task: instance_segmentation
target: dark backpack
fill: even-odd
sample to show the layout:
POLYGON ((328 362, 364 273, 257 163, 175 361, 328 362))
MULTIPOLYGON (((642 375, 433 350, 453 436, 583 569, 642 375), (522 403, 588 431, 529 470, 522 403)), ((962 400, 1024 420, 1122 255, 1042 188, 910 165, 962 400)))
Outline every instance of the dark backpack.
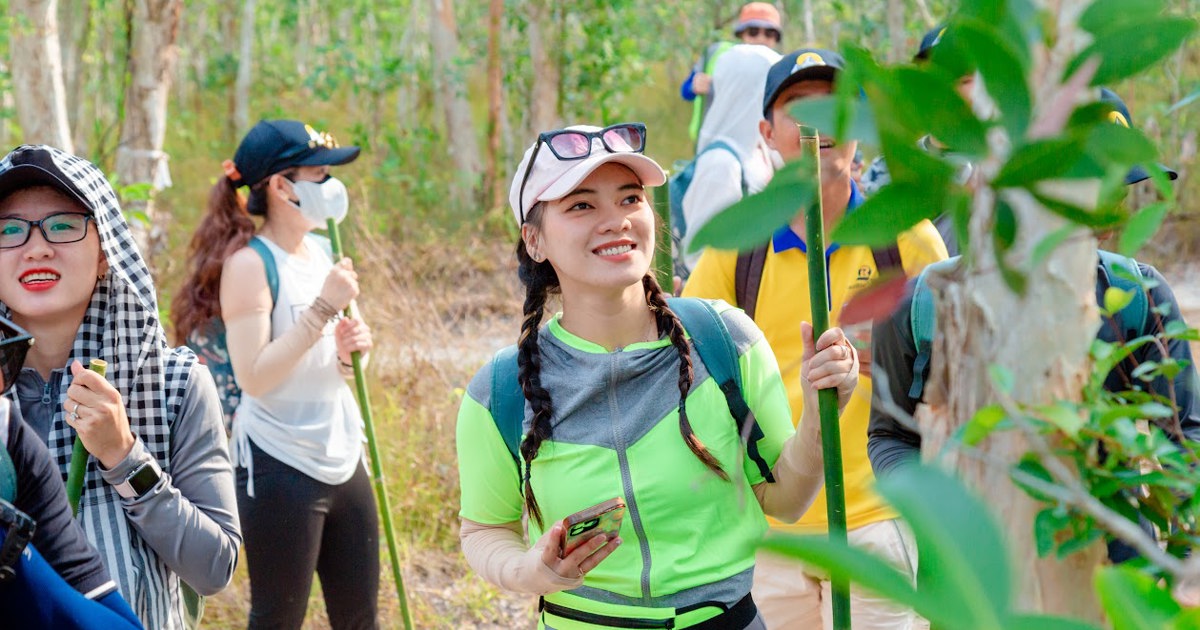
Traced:
MULTIPOLYGON (((223 412, 227 431, 231 429, 233 415, 240 401, 241 391, 234 377, 232 366, 228 355, 225 326, 220 316, 212 316, 205 325, 191 333, 185 342, 208 368, 211 373, 221 399, 223 412)), ((247 245, 262 258, 273 307, 278 298, 279 288, 279 279, 274 257, 265 241, 254 235, 247 245)))
MULTIPOLYGON (((714 149, 726 151, 733 155, 740 163, 741 159, 733 148, 724 141, 716 140, 709 144, 690 161, 677 168, 675 174, 670 177, 668 189, 674 273, 685 281, 690 273, 685 258, 685 252, 683 248, 683 238, 689 233, 683 206, 683 199, 694 178, 697 164, 701 156, 714 149)), ((748 188, 745 178, 744 169, 742 169, 741 182, 742 197, 747 196, 748 188)))
MULTIPOLYGON (((910 325, 917 354, 913 363, 913 380, 908 394, 911 399, 919 400, 923 394, 925 375, 931 358, 932 344, 936 330, 936 315, 934 297, 928 287, 926 276, 930 270, 941 269, 957 264, 959 257, 954 257, 928 266, 918 275, 914 283, 910 318, 910 325)), ((1114 316, 1128 341, 1143 335, 1148 321, 1149 301, 1144 287, 1141 282, 1142 276, 1139 265, 1134 259, 1104 250, 1098 250, 1100 271, 1105 276, 1108 286, 1130 292, 1134 298, 1114 316)))
MULTIPOLYGON (((767 482, 775 482, 770 468, 758 450, 758 442, 764 435, 742 394, 742 385, 737 350, 720 315, 708 301, 691 298, 668 298, 668 305, 681 321, 704 365, 725 396, 730 413, 740 436, 748 433, 747 454, 767 482)), ((521 470, 519 448, 524 433, 523 428, 526 401, 518 379, 517 347, 513 345, 502 349, 495 354, 492 361, 492 379, 489 412, 518 470, 521 470)))
MULTIPOLYGON (((740 253, 735 266, 735 305, 743 309, 749 317, 754 320, 762 276, 770 242, 749 251, 740 253)), ((879 275, 903 268, 898 245, 893 243, 889 246, 871 249, 879 275)))

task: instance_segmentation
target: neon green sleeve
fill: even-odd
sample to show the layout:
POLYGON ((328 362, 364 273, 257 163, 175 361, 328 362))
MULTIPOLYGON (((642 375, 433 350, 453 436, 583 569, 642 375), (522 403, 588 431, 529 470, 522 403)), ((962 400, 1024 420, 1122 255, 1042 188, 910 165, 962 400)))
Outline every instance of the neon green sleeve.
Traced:
POLYGON ((456 442, 461 494, 460 516, 482 524, 504 524, 521 520, 524 500, 520 491, 518 470, 488 409, 468 395, 464 395, 457 419, 456 442))
MULTIPOLYGON (((775 357, 765 338, 760 338, 738 357, 742 373, 744 395, 764 435, 758 442, 759 452, 769 466, 773 469, 780 455, 784 442, 795 433, 788 397, 775 357)), ((751 486, 765 480, 752 460, 747 457, 744 461, 745 471, 751 486)))

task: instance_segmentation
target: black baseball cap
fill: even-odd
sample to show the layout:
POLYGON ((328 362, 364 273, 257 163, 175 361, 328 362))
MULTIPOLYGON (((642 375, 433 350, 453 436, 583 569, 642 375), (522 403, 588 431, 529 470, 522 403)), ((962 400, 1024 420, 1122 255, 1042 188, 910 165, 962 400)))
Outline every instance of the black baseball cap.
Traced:
POLYGON ((50 187, 77 201, 86 209, 94 214, 95 209, 87 197, 78 187, 57 165, 50 150, 41 145, 23 145, 12 151, 8 156, 10 166, 0 174, 0 200, 22 189, 41 186, 50 187))
POLYGON ((775 101, 783 90, 802 80, 824 80, 833 83, 840 70, 845 68, 844 60, 838 53, 823 49, 805 48, 786 55, 769 69, 765 86, 763 106, 763 116, 769 119, 771 110, 775 101))
POLYGON ((262 120, 253 127, 242 140, 234 156, 230 177, 235 186, 253 186, 272 174, 293 166, 343 165, 357 159, 361 149, 356 146, 340 147, 331 134, 317 131, 311 126, 296 120, 262 120))
POLYGON ((941 40, 947 29, 947 25, 943 23, 936 26, 924 34, 920 43, 918 51, 914 57, 914 61, 928 59, 931 54, 933 49, 941 40))
MULTIPOLYGON (((1108 120, 1113 123, 1132 128, 1132 117, 1124 101, 1112 90, 1102 87, 1100 91, 1100 101, 1112 108, 1108 115, 1108 120)), ((1127 186, 1149 179, 1150 175, 1141 165, 1134 165, 1126 175, 1125 182, 1127 186)), ((1168 176, 1170 180, 1175 180, 1179 177, 1175 171, 1162 164, 1157 164, 1158 168, 1168 176)))

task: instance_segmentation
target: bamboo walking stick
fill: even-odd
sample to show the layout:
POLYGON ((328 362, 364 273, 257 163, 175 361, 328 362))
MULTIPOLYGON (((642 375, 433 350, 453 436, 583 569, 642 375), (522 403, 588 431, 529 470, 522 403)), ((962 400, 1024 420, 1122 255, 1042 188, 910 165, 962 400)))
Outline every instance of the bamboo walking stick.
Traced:
MULTIPOLYGON (((838 397, 836 388, 828 388, 818 391, 824 467, 829 539, 847 542, 844 484, 838 413, 838 397)), ((824 237, 823 204, 818 190, 814 202, 806 211, 806 237, 811 309, 814 342, 829 328, 829 301, 824 237)), ((831 578, 833 630, 846 630, 850 628, 850 609, 848 581, 831 578)), ((817 131, 809 127, 801 127, 802 159, 811 160, 815 167, 816 181, 820 182, 819 141, 817 131)))
MULTIPOLYGON (((67 482, 66 486, 68 499, 73 515, 77 515, 79 501, 81 496, 89 454, 83 444, 82 440, 76 435, 69 467, 67 482)), ((100 359, 91 359, 88 368, 102 376, 106 375, 107 363, 100 359)))
MULTIPOLYGON (((361 362, 361 353, 356 351, 351 355, 358 399, 369 449, 373 479, 391 561, 401 614, 406 630, 413 628, 402 576, 401 566, 391 520, 390 505, 386 491, 383 472, 374 431, 373 420, 366 383, 361 362)), ((327 227, 335 261, 342 257, 342 250, 337 221, 328 218, 327 227)), ((344 311, 344 315, 348 317, 352 316, 349 305, 344 311)))

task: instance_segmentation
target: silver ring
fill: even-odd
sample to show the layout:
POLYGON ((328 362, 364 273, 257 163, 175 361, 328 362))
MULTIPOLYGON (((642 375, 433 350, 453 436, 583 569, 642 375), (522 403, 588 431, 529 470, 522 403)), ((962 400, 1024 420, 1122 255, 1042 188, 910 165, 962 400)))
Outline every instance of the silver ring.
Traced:
POLYGON ((78 413, 77 413, 80 406, 80 402, 75 402, 75 407, 70 413, 74 415, 76 417, 78 417, 78 413))
POLYGON ((73 411, 69 413, 70 417, 73 422, 77 422, 80 418, 80 416, 74 411, 73 411))

